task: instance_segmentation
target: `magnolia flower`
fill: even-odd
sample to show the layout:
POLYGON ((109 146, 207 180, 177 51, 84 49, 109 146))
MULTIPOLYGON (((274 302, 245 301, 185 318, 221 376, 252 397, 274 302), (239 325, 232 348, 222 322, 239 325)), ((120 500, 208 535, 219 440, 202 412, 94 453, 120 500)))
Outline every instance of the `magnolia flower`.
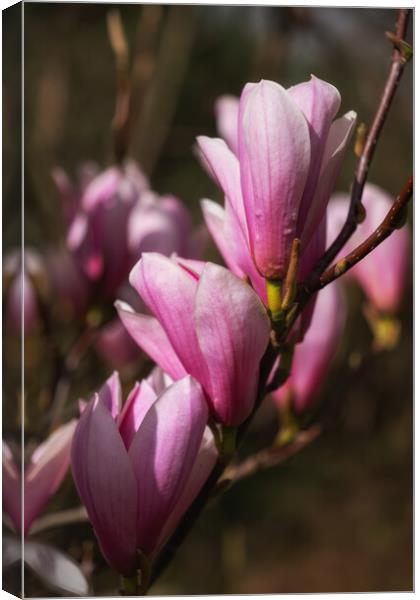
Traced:
POLYGON ((338 284, 334 283, 319 292, 314 311, 313 320, 302 343, 295 347, 291 373, 285 384, 273 393, 273 399, 280 408, 291 401, 294 409, 297 413, 303 413, 314 403, 326 378, 330 365, 338 346, 343 331, 345 319, 345 312, 344 299, 338 284))
POLYGON ((102 292, 107 296, 112 296, 124 280, 131 266, 129 249, 126 241, 129 216, 141 193, 148 188, 148 182, 139 169, 132 162, 120 167, 111 167, 96 176, 91 176, 81 183, 79 189, 74 188, 62 170, 57 169, 52 173, 63 201, 63 210, 67 227, 67 247, 73 253, 86 276, 92 281, 100 284, 102 292))
POLYGON ((248 276, 258 291, 262 284, 254 284, 257 274, 265 278, 283 279, 287 269, 292 242, 295 237, 301 238, 303 255, 322 221, 355 123, 356 115, 352 111, 333 122, 340 105, 340 95, 333 86, 313 76, 310 81, 298 85, 287 90, 276 83, 264 80, 257 84, 247 84, 242 92, 238 113, 238 157, 231 151, 223 140, 199 137, 198 142, 204 162, 224 192, 225 198, 225 210, 205 200, 203 206, 206 222, 227 264, 248 276))
MULTIPOLYGON (((371 304, 379 313, 392 314, 398 311, 403 300, 410 250, 410 233, 406 226, 399 230, 395 231, 382 243, 363 259, 348 271, 347 276, 354 279, 362 288, 371 304)), ((368 183, 364 187, 362 202, 366 210, 366 218, 357 228, 355 232, 338 257, 341 258, 370 236, 381 223, 393 204, 393 199, 387 192, 375 185, 368 183)), ((349 195, 340 193, 333 196, 328 211, 328 234, 329 242, 333 241, 343 226, 348 212, 350 200, 349 195)))
POLYGON ((269 341, 270 324, 264 307, 257 296, 248 285, 222 267, 209 263, 171 259, 157 254, 145 254, 130 273, 130 281, 155 317, 136 313, 127 304, 120 302, 116 304, 121 320, 136 342, 157 364, 175 380, 182 378, 188 373, 197 379, 204 388, 213 417, 225 425, 237 426, 248 417, 255 401, 260 362, 269 341))
MULTIPOLYGON (((24 497, 23 532, 27 534, 33 522, 41 512, 51 497, 55 494, 66 474, 70 461, 70 447, 72 438, 76 425, 75 419, 60 427, 43 442, 33 453, 28 464, 24 468, 24 479, 23 483, 24 497)), ((22 487, 20 470, 15 463, 11 450, 5 441, 3 441, 3 504, 5 512, 9 515, 17 532, 21 531, 22 527, 21 494, 22 487)))
POLYGON ((121 411, 121 389, 119 376, 115 373, 84 408, 74 436, 71 454, 73 476, 80 496, 86 508, 104 556, 111 566, 124 575, 134 574, 137 563, 137 549, 150 559, 157 552, 203 485, 214 465, 217 455, 210 430, 206 427, 208 412, 201 386, 188 375, 162 391, 154 387, 153 377, 136 384, 121 411))

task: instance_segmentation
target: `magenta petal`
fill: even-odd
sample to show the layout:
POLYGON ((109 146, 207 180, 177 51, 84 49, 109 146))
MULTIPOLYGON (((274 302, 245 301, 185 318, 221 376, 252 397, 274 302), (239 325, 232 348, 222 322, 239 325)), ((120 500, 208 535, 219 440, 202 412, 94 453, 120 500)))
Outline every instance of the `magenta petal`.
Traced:
POLYGON ((183 515, 194 500, 208 478, 217 460, 218 454, 214 441, 213 435, 209 427, 206 426, 201 444, 187 483, 162 532, 159 541, 156 546, 155 553, 159 551, 162 546, 174 530, 183 515))
POLYGON ((308 177, 303 195, 299 213, 298 230, 298 237, 303 231, 307 214, 312 201, 319 175, 326 141, 332 121, 340 108, 341 98, 339 92, 334 86, 312 75, 310 81, 294 86, 288 90, 294 101, 299 107, 308 121, 311 146, 311 162, 308 177))
POLYGON ((67 472, 70 462, 70 447, 77 421, 73 420, 55 431, 47 440, 36 449, 32 456, 29 466, 25 468, 24 507, 24 520, 25 534, 29 529, 31 524, 58 488, 67 472))
MULTIPOLYGON (((206 387, 207 379, 207 371, 200 352, 192 318, 197 284, 196 278, 174 261, 158 254, 151 253, 144 255, 131 272, 130 281, 148 307, 156 316, 169 339, 171 344, 185 369, 206 387)), ((161 363, 160 365, 163 369, 172 375, 161 363)))
POLYGON ((147 412, 158 396, 146 379, 141 382, 137 382, 129 395, 119 418, 119 430, 127 450, 130 446, 133 438, 147 412))
POLYGON ((250 413, 254 404, 259 370, 259 364, 269 341, 270 325, 266 310, 255 292, 244 282, 222 267, 208 263, 199 282, 194 314, 199 344, 209 370, 209 394, 213 412, 219 421, 226 425, 236 426, 243 422, 250 413))
POLYGON ((21 484, 21 475, 14 461, 12 453, 7 443, 3 440, 2 461, 2 487, 3 509, 8 514, 12 521, 17 533, 21 531, 22 524, 21 499, 22 495, 21 484))
POLYGON ((338 176, 349 143, 356 123, 356 112, 350 111, 340 118, 334 121, 332 125, 326 142, 320 175, 313 200, 309 210, 307 214, 302 236, 302 245, 307 244, 324 215, 338 176))
POLYGON ((96 397, 83 412, 75 432, 71 454, 73 476, 81 499, 85 506, 104 555, 110 565, 122 574, 131 575, 136 567, 136 537, 137 487, 131 463, 116 424, 112 418, 110 413, 96 397))
POLYGON ((217 98, 215 105, 215 110, 218 133, 227 143, 232 151, 237 155, 238 153, 238 134, 237 130, 239 107, 239 99, 233 96, 227 95, 217 98))
POLYGON ((306 182, 310 163, 310 143, 308 126, 305 118, 286 90, 273 82, 263 81, 242 93, 241 98, 239 132, 239 150, 242 192, 248 228, 250 247, 259 271, 266 277, 283 277, 288 263, 292 241, 295 236, 299 208, 306 182))
POLYGON ((202 439, 208 416, 208 412, 201 386, 188 376, 169 387, 156 401, 147 413, 130 446, 129 454, 137 480, 138 504, 137 539, 138 546, 147 556, 152 553, 167 520, 182 495, 195 461, 202 439))
POLYGON ((165 332, 157 319, 150 316, 137 313, 126 303, 118 300, 115 304, 120 318, 127 331, 144 352, 145 352, 166 372, 174 379, 178 379, 185 376, 186 372, 174 350, 165 332))

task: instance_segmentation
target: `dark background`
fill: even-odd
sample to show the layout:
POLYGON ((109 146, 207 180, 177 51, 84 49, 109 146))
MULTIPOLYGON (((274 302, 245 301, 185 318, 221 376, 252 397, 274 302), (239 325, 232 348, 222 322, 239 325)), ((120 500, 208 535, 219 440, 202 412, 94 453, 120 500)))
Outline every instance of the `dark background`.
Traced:
MULTIPOLYGON (((238 484, 206 510, 165 575, 151 591, 157 594, 342 592, 412 590, 412 289, 410 280, 402 313, 402 335, 397 349, 358 362, 370 351, 371 335, 361 311, 363 296, 355 287, 347 287, 349 317, 346 332, 323 395, 332 424, 320 440, 284 465, 238 484)), ((354 108, 362 122, 370 122, 387 73, 392 49, 383 32, 394 28, 395 11, 379 9, 174 6, 162 8, 162 64, 156 89, 160 92, 133 127, 130 154, 149 173, 154 190, 179 195, 200 223, 200 198, 222 198, 192 154, 196 134, 215 135, 214 100, 225 92, 239 95, 245 82, 268 78, 287 86, 306 80, 312 73, 333 83, 342 93, 342 113, 354 108)), ((103 167, 112 163, 111 121, 115 102, 114 60, 107 36, 106 15, 111 5, 25 3, 25 225, 27 245, 38 247, 59 242, 61 234, 59 199, 49 173, 58 164, 72 173, 83 159, 95 160, 103 167)), ((396 195, 412 169, 412 65, 407 67, 377 150, 369 179, 396 195)), ((42 389, 50 374, 40 340, 30 341, 27 360, 28 410, 34 420, 43 409, 42 389)), ((15 246, 18 240, 20 181, 16 167, 4 172, 5 247, 15 246)), ((17 91, 18 71, 6 54, 11 79, 4 89, 5 114, 4 129, 5 152, 10 158, 17 149, 17 91)), ((80 559, 83 541, 93 538, 89 524, 46 531, 43 538, 80 559)), ((71 402, 94 389, 110 371, 93 357, 82 364, 70 395, 71 402)), ((249 437, 250 446, 261 447, 271 440, 275 426, 275 411, 267 400, 249 437)), ((114 595, 117 582, 94 545, 93 593, 114 595)), ((131 49, 136 48, 136 30, 143 11, 140 5, 119 5, 131 49)), ((16 397, 12 390, 18 362, 12 360, 5 375, 9 424, 14 422, 16 397)), ((70 477, 49 507, 52 511, 78 504, 70 477)), ((337 189, 349 190, 356 159, 349 151, 337 189)), ((26 595, 44 595, 50 593, 28 575, 26 595)), ((207 257, 218 260, 214 247, 210 245, 207 257)), ((29 440, 33 424, 27 423, 29 440)))

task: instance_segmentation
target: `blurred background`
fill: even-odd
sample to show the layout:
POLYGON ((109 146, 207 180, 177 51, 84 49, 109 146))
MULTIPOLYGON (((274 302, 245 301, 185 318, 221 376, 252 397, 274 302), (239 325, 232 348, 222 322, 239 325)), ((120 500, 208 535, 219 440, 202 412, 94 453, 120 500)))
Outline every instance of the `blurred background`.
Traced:
MULTIPOLYGON (((405 591, 412 590, 412 285, 410 276, 401 313, 401 337, 393 351, 371 354, 372 335, 364 317, 362 292, 352 284, 346 287, 349 321, 322 397, 328 420, 327 432, 306 450, 283 465, 237 484, 207 508, 162 579, 152 589, 150 594, 180 594, 405 591)), ((214 104, 220 94, 239 95, 245 82, 272 79, 287 87, 315 75, 336 85, 342 96, 341 114, 354 108, 360 121, 370 123, 388 71, 391 47, 383 32, 394 30, 395 11, 379 9, 204 6, 156 6, 145 15, 142 5, 118 5, 134 65, 143 68, 139 56, 155 61, 154 74, 146 90, 137 89, 135 99, 141 109, 132 124, 128 154, 148 175, 153 191, 177 195, 189 209, 196 225, 201 224, 200 198, 223 199, 199 163, 193 149, 197 134, 216 136, 214 104)), ((61 246, 64 236, 61 200, 50 172, 58 166, 74 177, 81 163, 93 160, 102 169, 114 163, 112 129, 116 92, 115 61, 107 31, 107 14, 113 5, 27 3, 25 10, 25 245, 37 251, 61 246)), ((25 443, 33 446, 46 437, 44 418, 53 402, 51 389, 58 376, 54 356, 68 353, 77 329, 71 319, 59 322, 54 315, 25 340, 25 443)), ((409 64, 400 84, 368 178, 395 196, 411 171, 413 147, 413 103, 412 70, 409 64)), ((19 109, 18 90, 19 62, 6 51, 4 91, 4 152, 11 168, 3 171, 4 253, 19 245, 20 218, 19 214, 20 182, 18 137, 19 109)), ((88 522, 50 528, 37 536, 79 561, 91 564, 89 579, 94 595, 115 595, 117 578, 104 563, 88 522)), ((4 430, 9 443, 19 444, 19 339, 11 332, 4 340, 4 430)), ((89 344, 70 378, 64 418, 77 414, 77 398, 89 396, 113 370, 89 344)), ((275 409, 267 399, 250 433, 247 448, 261 448, 275 435, 275 409)), ((70 474, 46 511, 60 510, 80 505, 70 474)), ((25 587, 26 596, 56 595, 28 569, 25 587)), ((147 373, 151 365, 141 357, 122 376, 125 389, 130 389, 134 379, 147 373)), ((337 189, 348 192, 357 159, 349 150, 337 189)), ((10 591, 19 589, 17 569, 6 572, 4 581, 10 591)), ((19 13, 8 16, 9 39, 16 42, 19 13)), ((211 240, 204 255, 211 260, 221 261, 211 240)))

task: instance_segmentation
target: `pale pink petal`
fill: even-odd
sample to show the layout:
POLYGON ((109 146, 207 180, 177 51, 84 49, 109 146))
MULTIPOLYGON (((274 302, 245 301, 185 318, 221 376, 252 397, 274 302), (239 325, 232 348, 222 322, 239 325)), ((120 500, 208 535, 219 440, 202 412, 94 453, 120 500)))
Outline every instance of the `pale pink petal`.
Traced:
POLYGON ((164 330, 157 319, 148 315, 137 313, 127 304, 118 300, 115 304, 120 318, 127 331, 144 352, 150 356, 161 368, 175 379, 185 376, 186 371, 174 350, 164 330))
POLYGON ((239 130, 239 151, 241 178, 241 184, 251 251, 258 269, 266 277, 283 277, 287 267, 292 241, 296 234, 296 228, 300 204, 307 178, 310 161, 310 143, 308 126, 305 118, 286 90, 276 83, 263 80, 241 96, 239 130))
POLYGON ((312 203, 308 212, 306 218, 301 240, 303 245, 307 244, 316 228, 325 214, 332 193, 345 156, 346 151, 355 127, 357 114, 353 111, 350 111, 340 118, 334 121, 331 127, 326 143, 322 162, 320 175, 312 203))
POLYGON ((77 421, 73 420, 58 429, 42 444, 33 453, 29 464, 25 469, 24 508, 24 522, 25 534, 29 529, 32 523, 58 488, 67 472, 70 462, 70 448, 77 421))
POLYGON ((118 372, 114 371, 113 373, 106 381, 100 389, 97 395, 98 395, 99 399, 108 410, 113 418, 116 419, 120 413, 122 402, 122 393, 121 384, 118 372))
MULTIPOLYGON (((130 282, 137 291, 149 309, 154 313, 165 332, 175 352, 185 369, 206 387, 207 379, 207 370, 201 355, 193 322, 194 301, 197 288, 197 279, 174 261, 161 255, 153 253, 144 254, 130 274, 130 282)), ((160 364, 163 369, 172 375, 170 371, 160 364)))
POLYGON ((109 564, 119 572, 126 575, 132 575, 136 565, 136 538, 137 486, 132 466, 116 424, 110 413, 96 397, 83 412, 75 432, 71 453, 71 458, 73 475, 80 497, 86 508, 103 553, 109 564))
POLYGON ((239 163, 237 157, 233 154, 224 141, 218 138, 211 138, 204 136, 198 136, 197 140, 201 154, 212 176, 219 185, 230 202, 243 227, 246 228, 246 222, 242 196, 241 187, 239 163))
POLYGON ((225 231, 225 211, 222 206, 210 200, 202 199, 201 204, 204 219, 216 245, 226 264, 233 273, 239 277, 243 277, 244 273, 236 261, 231 249, 230 240, 227 239, 225 231))
POLYGON ((341 100, 338 90, 330 84, 312 75, 310 80, 292 87, 288 91, 305 116, 308 122, 311 147, 311 161, 307 180, 300 207, 297 232, 299 238, 304 228, 306 219, 314 194, 320 172, 324 149, 331 124, 339 109, 341 100))
POLYGON ((209 369, 209 385, 208 390, 212 410, 219 421, 226 425, 236 426, 243 422, 250 413, 254 404, 259 370, 259 364, 269 341, 270 325, 266 310, 255 292, 244 282, 222 267, 208 263, 199 282, 194 316, 200 348, 209 369))
POLYGON ((216 122, 219 135, 226 141, 232 151, 237 155, 238 153, 238 125, 239 99, 235 96, 225 95, 220 97, 216 100, 215 107, 216 122))
POLYGON ((208 416, 208 411, 201 386, 188 375, 171 386, 159 397, 146 414, 130 446, 129 455, 136 475, 138 496, 137 533, 137 544, 146 555, 152 554, 165 524, 181 497, 191 473, 202 439, 208 416))

